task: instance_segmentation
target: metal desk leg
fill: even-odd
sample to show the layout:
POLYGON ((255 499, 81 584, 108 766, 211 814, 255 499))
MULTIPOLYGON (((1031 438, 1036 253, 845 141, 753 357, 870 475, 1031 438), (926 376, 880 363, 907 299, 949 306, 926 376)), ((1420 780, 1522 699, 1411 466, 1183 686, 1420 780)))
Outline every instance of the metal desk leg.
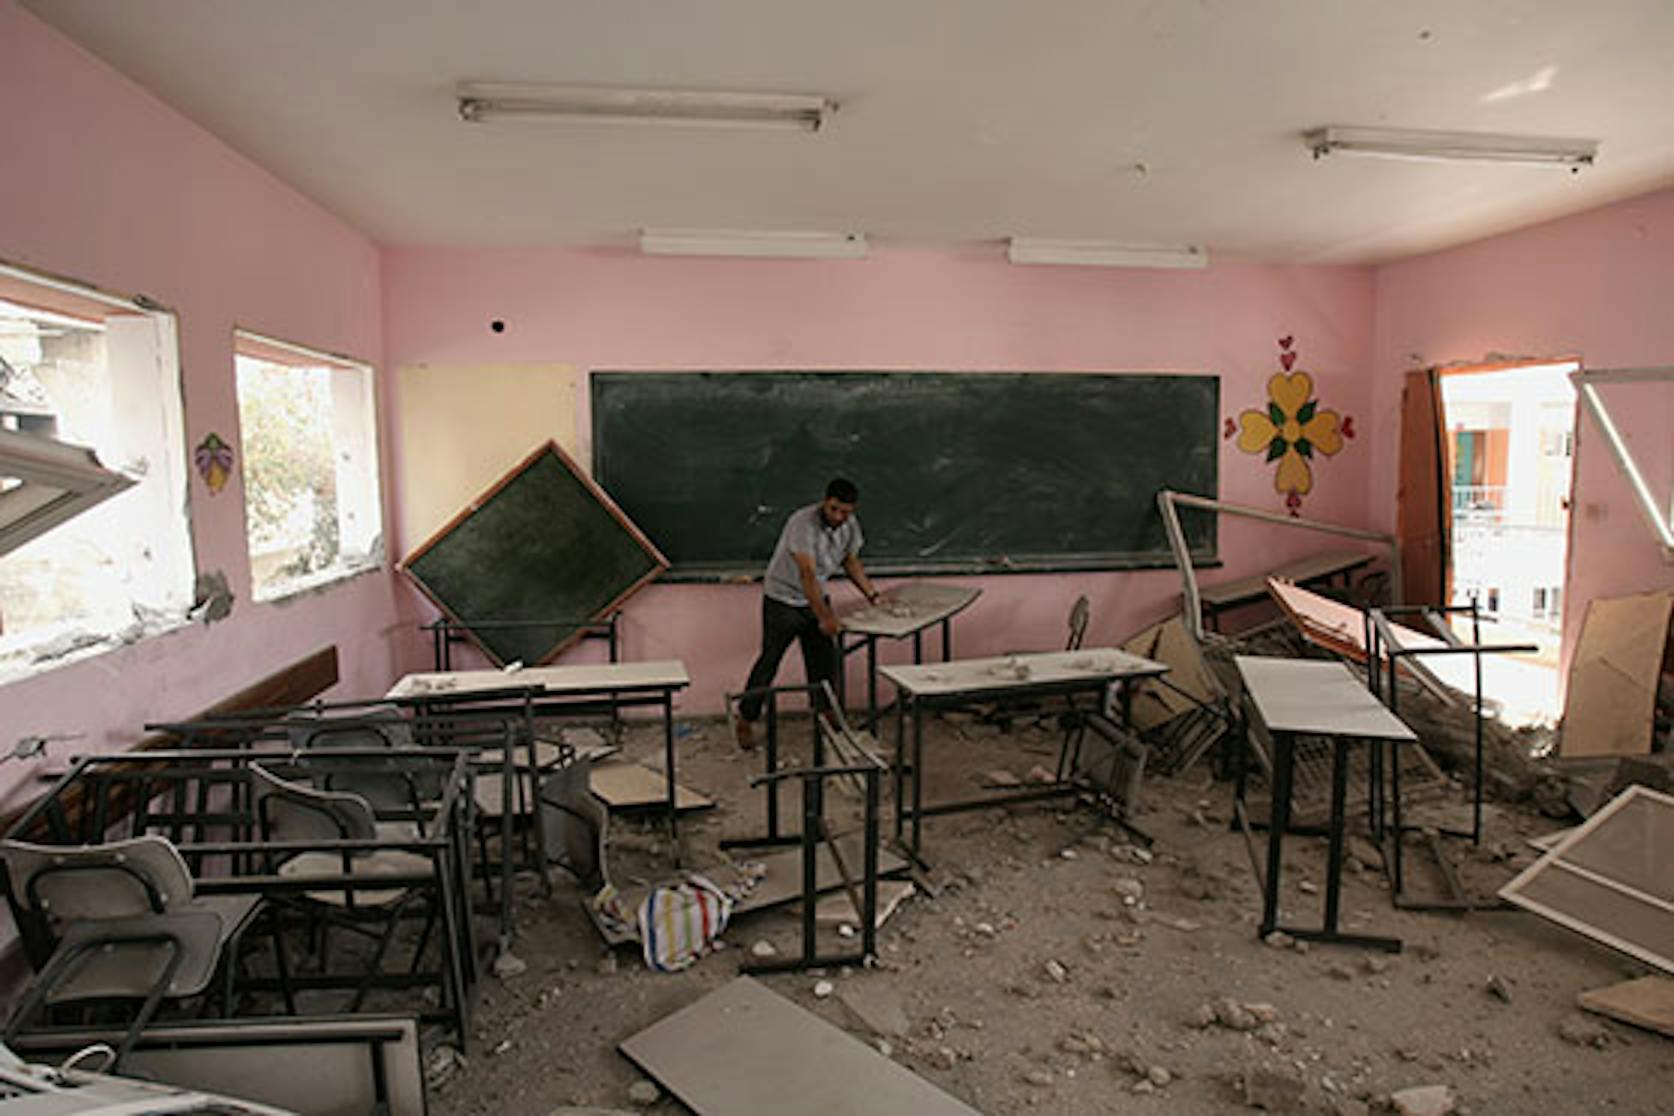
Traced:
POLYGON ((1269 830, 1267 864, 1264 882, 1263 914, 1257 935, 1264 938, 1277 928, 1283 841, 1290 819, 1290 800, 1292 788, 1294 739, 1289 733, 1273 733, 1273 780, 1268 824, 1269 830))
POLYGON ((908 698, 903 694, 898 694, 895 704, 896 734, 896 746, 893 766, 894 784, 894 839, 897 846, 902 846, 904 839, 905 801, 905 771, 907 760, 905 741, 905 706, 908 698))
POLYGON ((878 815, 879 783, 878 772, 874 768, 867 771, 865 777, 865 807, 863 829, 865 845, 863 856, 863 909, 860 913, 862 920, 862 957, 869 959, 876 956, 878 857, 878 815))
POLYGON ((913 750, 911 782, 913 803, 911 851, 914 859, 918 859, 921 845, 922 806, 924 773, 923 760, 923 707, 921 702, 915 700, 913 706, 913 750))
POLYGON ((877 702, 877 636, 869 635, 866 640, 867 656, 867 726, 869 730, 874 728, 878 717, 877 702))
POLYGON ((675 742, 672 709, 672 692, 664 691, 662 698, 662 705, 665 745, 666 786, 669 827, 674 862, 677 867, 683 863, 678 824, 675 742))
POLYGON ((941 622, 943 661, 947 662, 952 660, 951 638, 951 617, 944 617, 941 622))
POLYGON ((1342 738, 1333 738, 1332 789, 1325 903, 1323 927, 1327 935, 1335 935, 1338 929, 1340 908, 1340 890, 1344 843, 1346 783, 1349 764, 1349 740, 1342 738))
MULTIPOLYGON (((832 687, 839 709, 847 709, 847 675, 846 664, 847 654, 853 649, 847 645, 844 633, 840 630, 831 639, 835 656, 835 664, 836 668, 832 687)), ((817 697, 810 694, 810 701, 817 712, 817 697)))
POLYGON ((923 629, 913 632, 913 645, 914 665, 922 664, 923 660, 923 629))
MULTIPOLYGON (((514 746, 509 740, 502 749, 501 782, 501 880, 500 947, 502 951, 507 950, 514 935, 514 921, 513 906, 515 883, 514 847, 516 842, 517 815, 515 805, 516 781, 518 777, 514 746)), ((539 825, 538 815, 531 814, 531 826, 539 825)))

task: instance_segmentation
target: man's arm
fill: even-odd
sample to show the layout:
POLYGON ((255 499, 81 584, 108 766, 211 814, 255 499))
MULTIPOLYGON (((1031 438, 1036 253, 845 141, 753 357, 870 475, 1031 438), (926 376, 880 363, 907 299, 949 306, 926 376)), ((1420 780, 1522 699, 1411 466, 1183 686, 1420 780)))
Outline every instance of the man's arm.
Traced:
POLYGON ((843 559, 843 566, 852 583, 858 588, 869 602, 875 603, 879 598, 880 594, 870 580, 864 569, 858 553, 850 553, 843 559))
POLYGON ((836 636, 840 630, 841 625, 826 599, 818 578, 813 555, 792 551, 792 557, 797 566, 803 592, 818 620, 821 631, 828 636, 836 636))

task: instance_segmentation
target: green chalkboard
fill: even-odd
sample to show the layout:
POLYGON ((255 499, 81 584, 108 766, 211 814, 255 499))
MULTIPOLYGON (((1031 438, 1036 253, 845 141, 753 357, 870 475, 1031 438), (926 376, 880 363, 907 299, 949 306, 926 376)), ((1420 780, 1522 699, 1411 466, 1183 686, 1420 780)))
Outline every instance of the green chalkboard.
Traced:
POLYGON ((532 665, 547 662, 582 634, 578 625, 607 613, 668 566, 661 554, 554 442, 538 448, 400 564, 406 575, 498 665, 519 661, 532 665))
MULTIPOLYGON (((819 499, 830 476, 845 475, 859 484, 867 569, 882 573, 988 572, 1168 566, 1172 564, 1154 496, 1161 487, 1213 497, 1217 494, 1219 381, 1210 375, 880 372, 693 372, 669 373, 593 372, 590 379, 594 476, 672 562, 671 576, 696 578, 760 572, 788 512, 819 499)), ((1195 558, 1212 562, 1216 545, 1214 516, 1201 513, 1182 521, 1195 558)))

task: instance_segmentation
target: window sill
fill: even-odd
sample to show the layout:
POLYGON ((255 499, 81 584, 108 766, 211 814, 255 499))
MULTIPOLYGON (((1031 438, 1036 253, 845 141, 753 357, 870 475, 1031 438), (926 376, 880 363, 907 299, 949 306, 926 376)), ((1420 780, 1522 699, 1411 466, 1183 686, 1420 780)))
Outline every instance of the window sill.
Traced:
POLYGON ((284 605, 306 596, 316 595, 364 575, 383 571, 385 567, 381 559, 371 559, 352 566, 339 566, 285 582, 268 590, 254 590, 252 596, 254 603, 284 605))
POLYGON ((96 657, 178 632, 194 625, 194 621, 182 612, 164 616, 154 614, 143 623, 138 622, 119 632, 86 633, 85 638, 69 633, 28 645, 18 647, 0 655, 0 685, 13 683, 79 664, 96 657))

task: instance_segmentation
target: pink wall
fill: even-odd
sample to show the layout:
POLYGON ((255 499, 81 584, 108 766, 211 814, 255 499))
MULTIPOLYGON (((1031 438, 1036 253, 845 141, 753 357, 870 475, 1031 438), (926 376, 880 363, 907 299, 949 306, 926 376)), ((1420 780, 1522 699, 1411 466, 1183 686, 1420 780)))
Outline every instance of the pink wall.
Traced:
MULTIPOLYGON (((188 446, 212 430, 238 445, 231 334, 235 325, 377 362, 381 355, 378 251, 369 241, 8 1, 0 0, 0 101, 10 168, 0 178, 0 258, 117 292, 149 295, 177 313, 188 446)), ((252 605, 239 480, 212 498, 194 475, 189 501, 198 569, 225 572, 238 599, 232 617, 215 625, 191 627, 0 688, 0 750, 28 733, 85 733, 69 750, 114 749, 134 741, 144 721, 183 717, 329 643, 338 645, 346 694, 379 692, 395 671, 389 635, 396 612, 390 576, 375 573, 284 605, 252 605)), ((0 793, 31 773, 24 764, 0 767, 0 793)))
MULTIPOLYGON (((981 256, 885 250, 862 262, 648 259, 629 252, 396 248, 384 253, 385 352, 391 369, 418 362, 569 362, 581 369, 882 369, 1214 372, 1222 377, 1222 413, 1265 405, 1265 380, 1279 369, 1277 338, 1292 334, 1324 406, 1353 416, 1362 430, 1369 419, 1372 280, 1368 270, 1217 262, 1202 273, 1010 266, 995 252, 981 256)), ((956 650, 965 655, 1061 645, 1070 603, 1083 591, 1092 598, 1091 642, 1117 641, 1173 607, 1180 586, 1169 571, 969 578, 985 595, 955 626, 956 650)), ((714 713, 724 691, 740 687, 757 643, 758 587, 654 585, 632 601, 625 614, 627 658, 683 658, 695 677, 683 711, 714 713)), ((1371 454, 1363 435, 1317 468, 1305 515, 1364 526, 1371 454)), ((1320 546, 1320 536, 1224 519, 1220 547, 1227 566, 1206 580, 1243 575, 1320 546)), ((1222 498, 1283 510, 1269 467, 1223 440, 1220 463, 1222 498)), ((405 645, 411 663, 424 661, 417 641, 405 645)), ((801 675, 793 652, 782 679, 801 675)), ((866 492, 864 504, 889 499, 889 493, 866 492)), ((395 527, 400 550, 417 544, 395 527)), ((824 478, 808 478, 812 500, 824 478)))
MULTIPOLYGON (((1374 412, 1379 418, 1369 440, 1374 451, 1368 502, 1385 526, 1392 525, 1401 373, 1417 367, 1481 360, 1495 354, 1536 357, 1578 357, 1588 369, 1665 365, 1674 361, 1674 318, 1667 305, 1674 288, 1674 190, 1667 190, 1443 252, 1394 263, 1377 270, 1374 412)), ((1664 561, 1594 423, 1585 417, 1578 425, 1572 542, 1565 622, 1565 661, 1579 631, 1585 604, 1593 598, 1674 586, 1674 565, 1664 561)), ((1606 388, 1605 398, 1666 503, 1674 470, 1674 387, 1606 388)))

